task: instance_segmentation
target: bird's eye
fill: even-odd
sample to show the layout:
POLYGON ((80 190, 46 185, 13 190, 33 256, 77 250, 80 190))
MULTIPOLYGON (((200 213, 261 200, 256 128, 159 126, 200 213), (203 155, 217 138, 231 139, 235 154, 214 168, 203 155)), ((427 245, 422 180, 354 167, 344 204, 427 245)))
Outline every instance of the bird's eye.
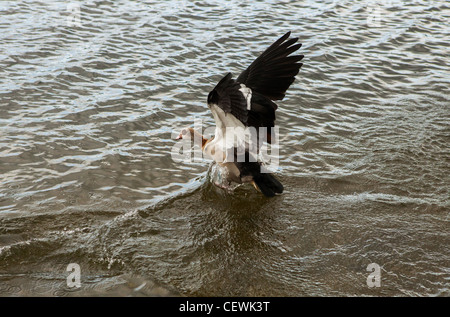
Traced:
POLYGON ((186 135, 187 134, 187 130, 185 129, 183 129, 182 132, 183 135, 186 135))

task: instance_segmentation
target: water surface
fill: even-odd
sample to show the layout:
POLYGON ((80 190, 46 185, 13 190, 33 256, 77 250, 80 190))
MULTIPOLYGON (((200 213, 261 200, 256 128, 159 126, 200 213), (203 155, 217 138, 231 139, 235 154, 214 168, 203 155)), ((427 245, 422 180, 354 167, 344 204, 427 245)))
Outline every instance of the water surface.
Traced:
POLYGON ((450 296, 449 177, 450 150, 449 103, 450 72, 448 67, 450 7, 446 1, 260 1, 254 4, 246 1, 88 1, 80 6, 68 6, 66 1, 1 1, 0 6, 0 295, 84 295, 299 296, 450 296), (177 163, 170 158, 174 132, 201 119, 206 127, 215 125, 205 102, 208 93, 228 70, 237 76, 264 49, 288 30, 300 38, 305 63, 285 99, 278 103, 277 123, 280 128, 280 164, 277 175, 285 186, 285 194, 269 200, 248 187, 242 186, 226 194, 208 183, 209 161, 177 163), (80 264, 82 288, 74 290, 66 286, 68 263, 80 264), (369 288, 367 266, 373 262, 381 267, 381 287, 369 288))

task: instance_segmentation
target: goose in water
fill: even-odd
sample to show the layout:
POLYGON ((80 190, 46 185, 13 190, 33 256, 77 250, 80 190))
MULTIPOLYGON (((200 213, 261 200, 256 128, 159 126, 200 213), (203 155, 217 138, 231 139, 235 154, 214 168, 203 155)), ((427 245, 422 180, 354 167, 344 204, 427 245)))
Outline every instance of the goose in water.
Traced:
POLYGON ((201 147, 204 154, 214 160, 225 172, 223 176, 228 183, 234 182, 239 184, 250 183, 259 191, 267 197, 272 197, 283 192, 284 187, 257 159, 258 152, 263 142, 272 143, 274 135, 275 117, 275 112, 278 107, 274 101, 282 100, 285 96, 286 91, 293 82, 301 67, 303 55, 291 55, 301 47, 297 38, 290 38, 291 32, 288 32, 272 44, 234 80, 231 73, 226 74, 208 95, 207 104, 213 115, 216 124, 215 133, 211 139, 207 139, 191 127, 182 129, 177 139, 188 138, 201 147))

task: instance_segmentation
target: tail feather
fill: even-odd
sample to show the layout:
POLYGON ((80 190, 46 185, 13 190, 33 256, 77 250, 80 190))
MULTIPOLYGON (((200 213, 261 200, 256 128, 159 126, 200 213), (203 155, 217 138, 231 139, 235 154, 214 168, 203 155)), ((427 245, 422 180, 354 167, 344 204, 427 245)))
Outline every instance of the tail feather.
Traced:
POLYGON ((245 162, 240 162, 237 156, 237 150, 235 147, 235 165, 239 171, 239 175, 242 182, 252 182, 253 186, 267 197, 272 197, 283 192, 284 188, 282 184, 271 174, 262 172, 263 168, 262 163, 254 161, 250 161, 251 155, 247 150, 245 153, 245 162))
POLYGON ((259 173, 259 174, 253 177, 253 183, 255 187, 256 188, 260 191, 267 197, 272 197, 283 192, 284 188, 282 184, 271 174, 267 173, 259 173))

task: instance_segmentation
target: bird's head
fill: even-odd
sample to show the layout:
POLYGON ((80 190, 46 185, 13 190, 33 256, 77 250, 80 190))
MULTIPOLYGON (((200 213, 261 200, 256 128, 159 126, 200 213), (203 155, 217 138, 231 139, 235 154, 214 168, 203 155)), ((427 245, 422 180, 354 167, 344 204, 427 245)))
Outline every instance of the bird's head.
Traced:
POLYGON ((180 133, 176 138, 176 140, 185 139, 189 140, 193 140, 194 144, 200 146, 202 149, 208 141, 208 139, 204 138, 203 135, 198 132, 192 128, 190 127, 186 127, 188 128, 183 128, 180 132, 180 133))
POLYGON ((190 138, 188 139, 193 139, 194 135, 194 129, 190 127, 187 127, 182 129, 176 139, 176 140, 185 139, 190 138))

